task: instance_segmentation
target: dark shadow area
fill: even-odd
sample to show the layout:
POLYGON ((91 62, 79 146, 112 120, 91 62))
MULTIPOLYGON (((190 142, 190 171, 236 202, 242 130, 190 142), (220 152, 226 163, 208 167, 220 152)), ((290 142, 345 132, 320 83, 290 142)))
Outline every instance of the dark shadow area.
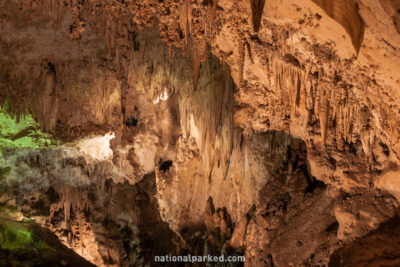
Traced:
POLYGON ((400 266, 400 218, 397 216, 381 224, 378 228, 367 235, 356 240, 335 251, 330 257, 329 267, 343 267, 380 266, 400 266))
MULTIPOLYGON (((187 243, 189 245, 179 253, 182 255, 199 255, 201 256, 206 255, 221 257, 222 254, 225 260, 226 259, 231 256, 235 257, 244 255, 244 248, 239 248, 235 249, 230 246, 228 241, 231 237, 230 232, 218 225, 210 225, 201 224, 197 225, 190 225, 181 230, 180 233, 187 243)), ((235 229, 235 225, 232 220, 226 208, 215 208, 212 197, 208 198, 210 213, 213 218, 219 217, 221 221, 224 221, 228 229, 235 229)), ((219 267, 230 266, 235 267, 244 266, 244 262, 233 262, 227 263, 221 260, 216 261, 204 262, 194 262, 189 264, 189 266, 212 266, 219 267)))
POLYGON ((131 127, 136 127, 138 124, 138 119, 132 117, 128 117, 125 122, 126 126, 131 127))
POLYGON ((56 235, 49 230, 41 227, 34 223, 26 222, 18 222, 5 218, 7 211, 2 210, 0 216, 0 266, 70 266, 72 267, 95 266, 61 243, 58 239, 56 235))
POLYGON ((172 167, 173 162, 171 160, 168 160, 161 162, 159 169, 162 171, 164 171, 164 172, 168 170, 172 167))
MULTIPOLYGON (((282 131, 270 131, 263 133, 257 134, 244 141, 251 153, 248 161, 259 162, 259 175, 264 175, 266 182, 262 189, 258 192, 257 208, 253 219, 249 222, 257 222, 257 231, 252 235, 272 238, 262 246, 263 252, 258 255, 247 254, 246 261, 250 266, 260 264, 264 266, 301 266, 306 262, 310 266, 324 266, 325 251, 329 250, 331 236, 334 236, 337 229, 337 223, 335 218, 332 214, 333 200, 327 193, 326 186, 323 182, 318 180, 313 176, 307 155, 307 146, 305 142, 282 131), (316 250, 323 252, 316 256, 316 250)), ((247 248, 253 246, 249 237, 247 248)), ((258 242, 265 241, 258 241, 253 244, 261 248, 258 242)), ((253 237, 256 241, 259 237, 253 237)))

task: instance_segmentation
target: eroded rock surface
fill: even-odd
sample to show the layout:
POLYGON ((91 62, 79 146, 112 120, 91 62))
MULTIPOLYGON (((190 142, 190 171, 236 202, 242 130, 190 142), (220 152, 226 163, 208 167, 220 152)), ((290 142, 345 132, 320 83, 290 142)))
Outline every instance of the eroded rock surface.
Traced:
MULTIPOLYGON (((42 131, 50 133, 59 145, 33 149, 3 147, 0 156, 1 202, 18 206, 24 213, 55 233, 63 243, 95 265, 154 265, 154 256, 162 254, 185 254, 246 255, 245 266, 316 266, 359 263, 372 260, 395 263, 380 247, 373 258, 349 256, 364 238, 373 252, 372 238, 391 240, 385 225, 397 216, 400 195, 399 170, 399 77, 400 65, 399 5, 398 1, 345 0, 325 1, 309 0, 233 1, 229 0, 195 1, 96 1, 13 0, 0 2, 0 103, 7 103, 7 112, 18 118, 28 112, 39 122, 42 131)), ((30 134, 29 129, 14 138, 30 134)))

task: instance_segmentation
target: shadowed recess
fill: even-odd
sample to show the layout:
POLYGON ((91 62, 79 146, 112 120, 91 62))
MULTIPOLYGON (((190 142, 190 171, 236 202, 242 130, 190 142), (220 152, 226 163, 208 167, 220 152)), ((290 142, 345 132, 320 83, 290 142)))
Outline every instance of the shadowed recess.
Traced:
POLYGON ((344 266, 350 266, 354 267, 359 266, 400 266, 400 253, 399 249, 400 241, 400 220, 397 216, 385 222, 380 224, 378 228, 365 236, 357 239, 335 251, 330 257, 329 267, 344 266))

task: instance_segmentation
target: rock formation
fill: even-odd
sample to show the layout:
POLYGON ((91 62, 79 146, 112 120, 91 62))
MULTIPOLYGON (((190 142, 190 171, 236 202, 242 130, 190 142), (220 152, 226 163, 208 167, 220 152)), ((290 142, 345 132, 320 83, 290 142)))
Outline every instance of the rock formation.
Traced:
POLYGON ((397 252, 387 244, 398 244, 396 237, 400 196, 399 168, 400 160, 399 103, 400 69, 400 5, 399 1, 357 0, 268 0, 183 0, 143 1, 0 0, 0 203, 13 206, 26 218, 53 232, 63 244, 93 264, 100 266, 155 266, 154 257, 158 255, 227 255, 245 256, 244 266, 364 266, 370 264, 393 266, 398 263, 397 252))

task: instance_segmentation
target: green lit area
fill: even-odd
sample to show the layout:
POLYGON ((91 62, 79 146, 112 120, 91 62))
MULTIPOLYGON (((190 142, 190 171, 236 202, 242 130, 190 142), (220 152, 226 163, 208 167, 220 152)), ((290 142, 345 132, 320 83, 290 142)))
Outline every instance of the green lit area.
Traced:
POLYGON ((6 103, 2 108, 0 105, 0 148, 7 148, 11 149, 18 148, 41 148, 48 147, 54 145, 49 134, 44 133, 40 130, 40 126, 34 119, 31 114, 22 115, 18 123, 15 117, 10 115, 8 111, 8 106, 6 103))
POLYGON ((34 250, 45 250, 50 248, 32 229, 33 224, 34 225, 33 221, 30 222, 26 220, 22 222, 15 221, 18 212, 16 208, 11 206, 5 205, 0 205, 0 249, 9 251, 34 250))
POLYGON ((58 239, 50 230, 42 228, 31 219, 21 219, 21 213, 15 207, 7 205, 0 204, 0 266, 75 266, 94 266, 87 262, 72 251, 60 243, 58 239))
POLYGON ((44 249, 48 248, 47 244, 36 235, 24 225, 24 223, 15 222, 4 219, 0 219, 0 246, 2 250, 15 250, 32 248, 33 247, 37 249, 44 249))

